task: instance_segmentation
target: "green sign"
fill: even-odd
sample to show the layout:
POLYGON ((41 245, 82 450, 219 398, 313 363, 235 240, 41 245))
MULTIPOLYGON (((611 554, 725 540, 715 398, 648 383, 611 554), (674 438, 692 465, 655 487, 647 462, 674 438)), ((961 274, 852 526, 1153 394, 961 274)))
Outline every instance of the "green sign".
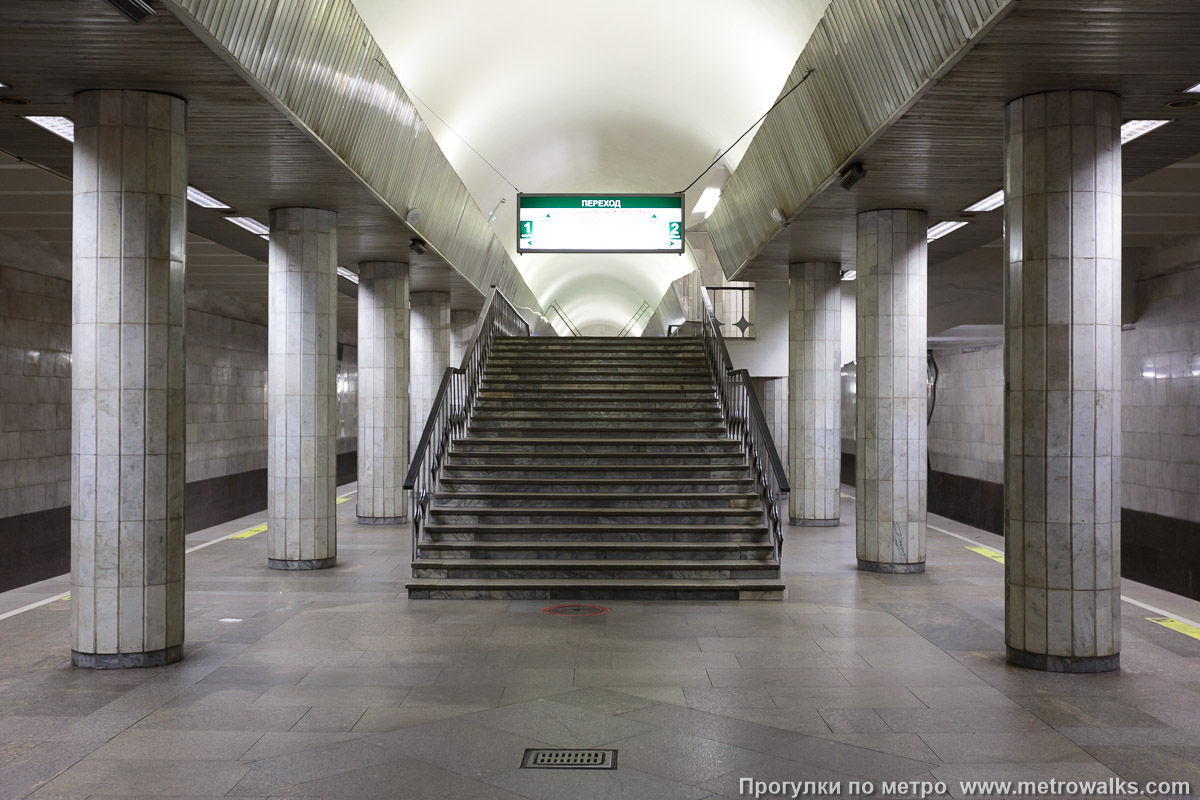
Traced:
POLYGON ((554 194, 532 195, 519 194, 518 199, 518 252, 565 252, 592 253, 615 252, 682 253, 684 249, 683 236, 683 196, 678 194, 664 195, 560 195, 554 194), (532 223, 538 221, 536 236, 532 223))

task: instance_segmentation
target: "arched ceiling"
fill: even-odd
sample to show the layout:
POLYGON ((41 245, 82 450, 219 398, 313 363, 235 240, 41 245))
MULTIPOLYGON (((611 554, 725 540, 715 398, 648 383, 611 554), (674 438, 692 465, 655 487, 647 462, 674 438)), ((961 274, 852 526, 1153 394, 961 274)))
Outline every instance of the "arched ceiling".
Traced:
MULTIPOLYGON (((485 213, 495 208, 494 227, 543 307, 556 299, 583 331, 601 333, 621 328, 644 301, 655 307, 671 281, 696 268, 691 255, 516 255, 515 186, 526 192, 674 192, 682 189, 773 103, 829 0, 614 0, 602 3, 525 0, 508 4, 476 0, 353 0, 449 160, 485 213)), ((728 172, 715 168, 687 194, 688 212, 705 186, 722 184, 728 172)), ((734 168, 751 137, 724 158, 734 168)), ((688 229, 703 221, 699 215, 688 215, 688 229)))

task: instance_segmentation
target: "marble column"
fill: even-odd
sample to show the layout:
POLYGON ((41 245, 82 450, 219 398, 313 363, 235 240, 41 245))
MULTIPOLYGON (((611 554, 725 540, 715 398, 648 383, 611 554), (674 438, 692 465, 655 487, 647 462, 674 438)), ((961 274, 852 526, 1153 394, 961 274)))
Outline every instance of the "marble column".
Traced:
POLYGON ((862 570, 893 573, 923 572, 925 567, 927 497, 927 215, 923 210, 876 210, 857 215, 857 300, 856 530, 858 567, 862 570))
POLYGON ((407 520, 407 506, 402 486, 409 464, 408 422, 409 404, 409 267, 407 263, 366 262, 359 264, 358 315, 358 449, 357 522, 371 524, 397 524, 407 520))
POLYGON ((1117 95, 1093 90, 1035 94, 1010 102, 1006 115, 1005 442, 1006 642, 1009 662, 1030 668, 1064 672, 1097 672, 1118 669, 1120 648, 1121 252, 1121 103, 1117 95))
POLYGON ((328 568, 336 564, 336 321, 336 212, 310 208, 277 208, 270 211, 268 316, 268 566, 273 569, 300 570, 328 568))
POLYGON ((450 293, 424 291, 412 293, 410 303, 410 456, 417 446, 445 371, 450 364, 450 293))
POLYGON ((816 262, 790 265, 789 364, 789 441, 790 515, 792 524, 807 526, 836 526, 840 519, 841 423, 840 417, 841 385, 841 271, 838 263, 816 262))
POLYGON ((73 663, 84 668, 155 667, 181 659, 184 635, 185 362, 184 351, 186 199, 186 103, 178 97, 141 91, 95 90, 77 94, 74 108, 72 397, 71 534, 71 642, 73 663))
POLYGON ((478 318, 478 312, 467 310, 451 310, 450 315, 450 365, 456 367, 460 366, 467 348, 471 341, 478 318))

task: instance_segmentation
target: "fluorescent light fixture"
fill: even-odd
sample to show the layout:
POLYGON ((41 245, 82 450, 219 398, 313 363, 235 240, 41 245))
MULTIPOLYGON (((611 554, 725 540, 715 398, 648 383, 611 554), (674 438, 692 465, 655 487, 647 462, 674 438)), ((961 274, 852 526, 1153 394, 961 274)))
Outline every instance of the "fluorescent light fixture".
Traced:
POLYGON ((965 226, 970 223, 964 221, 946 221, 935 224, 928 229, 927 236, 927 241, 931 242, 941 238, 956 230, 965 226))
POLYGON ((1191 93, 1195 94, 1200 93, 1200 83, 1198 83, 1184 90, 1184 93, 1191 93))
POLYGON ((1005 194, 1003 189, 1001 189, 970 206, 965 209, 966 212, 985 212, 994 210, 1003 206, 1005 201, 1005 194))
POLYGON ((0 82, 0 88, 9 88, 7 84, 3 82, 0 82))
POLYGON ((338 275, 350 281, 355 284, 359 284, 359 276, 347 268, 339 265, 336 270, 338 275))
POLYGON ((187 200, 201 207, 211 209, 230 209, 231 207, 195 187, 188 185, 186 192, 187 200))
POLYGON ((1121 140, 1122 146, 1171 122, 1171 120, 1130 120, 1122 125, 1121 132, 1121 140))
POLYGON ((693 209, 692 213, 703 213, 705 220, 710 216, 718 203, 721 196, 721 192, 719 188, 710 186, 703 191, 693 209))
POLYGON ((224 219, 234 224, 260 236, 265 239, 269 239, 269 228, 260 222, 250 217, 243 217, 229 216, 224 219))
POLYGON ((64 116, 25 116, 24 118, 33 123, 53 133, 70 142, 74 142, 74 126, 73 121, 64 116))
POLYGON ((852 281, 856 279, 857 275, 856 270, 848 270, 843 272, 841 278, 842 281, 852 281))

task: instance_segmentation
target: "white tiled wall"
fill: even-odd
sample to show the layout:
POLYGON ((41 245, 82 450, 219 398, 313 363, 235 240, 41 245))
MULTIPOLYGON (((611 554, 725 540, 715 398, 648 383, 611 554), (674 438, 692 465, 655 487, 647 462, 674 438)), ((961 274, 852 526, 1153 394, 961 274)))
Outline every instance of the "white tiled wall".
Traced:
POLYGON ((934 357, 940 371, 933 417, 929 427, 929 457, 934 470, 996 483, 1003 483, 1003 350, 1000 345, 964 353, 962 348, 934 351, 934 357))
POLYGON ((1136 292, 1139 313, 1134 329, 1122 332, 1123 506, 1129 508, 1200 523, 1200 269, 1196 269, 1139 281, 1136 292))
POLYGON ((70 407, 71 285, 69 281, 0 265, 0 518, 66 506, 70 501, 70 407))

